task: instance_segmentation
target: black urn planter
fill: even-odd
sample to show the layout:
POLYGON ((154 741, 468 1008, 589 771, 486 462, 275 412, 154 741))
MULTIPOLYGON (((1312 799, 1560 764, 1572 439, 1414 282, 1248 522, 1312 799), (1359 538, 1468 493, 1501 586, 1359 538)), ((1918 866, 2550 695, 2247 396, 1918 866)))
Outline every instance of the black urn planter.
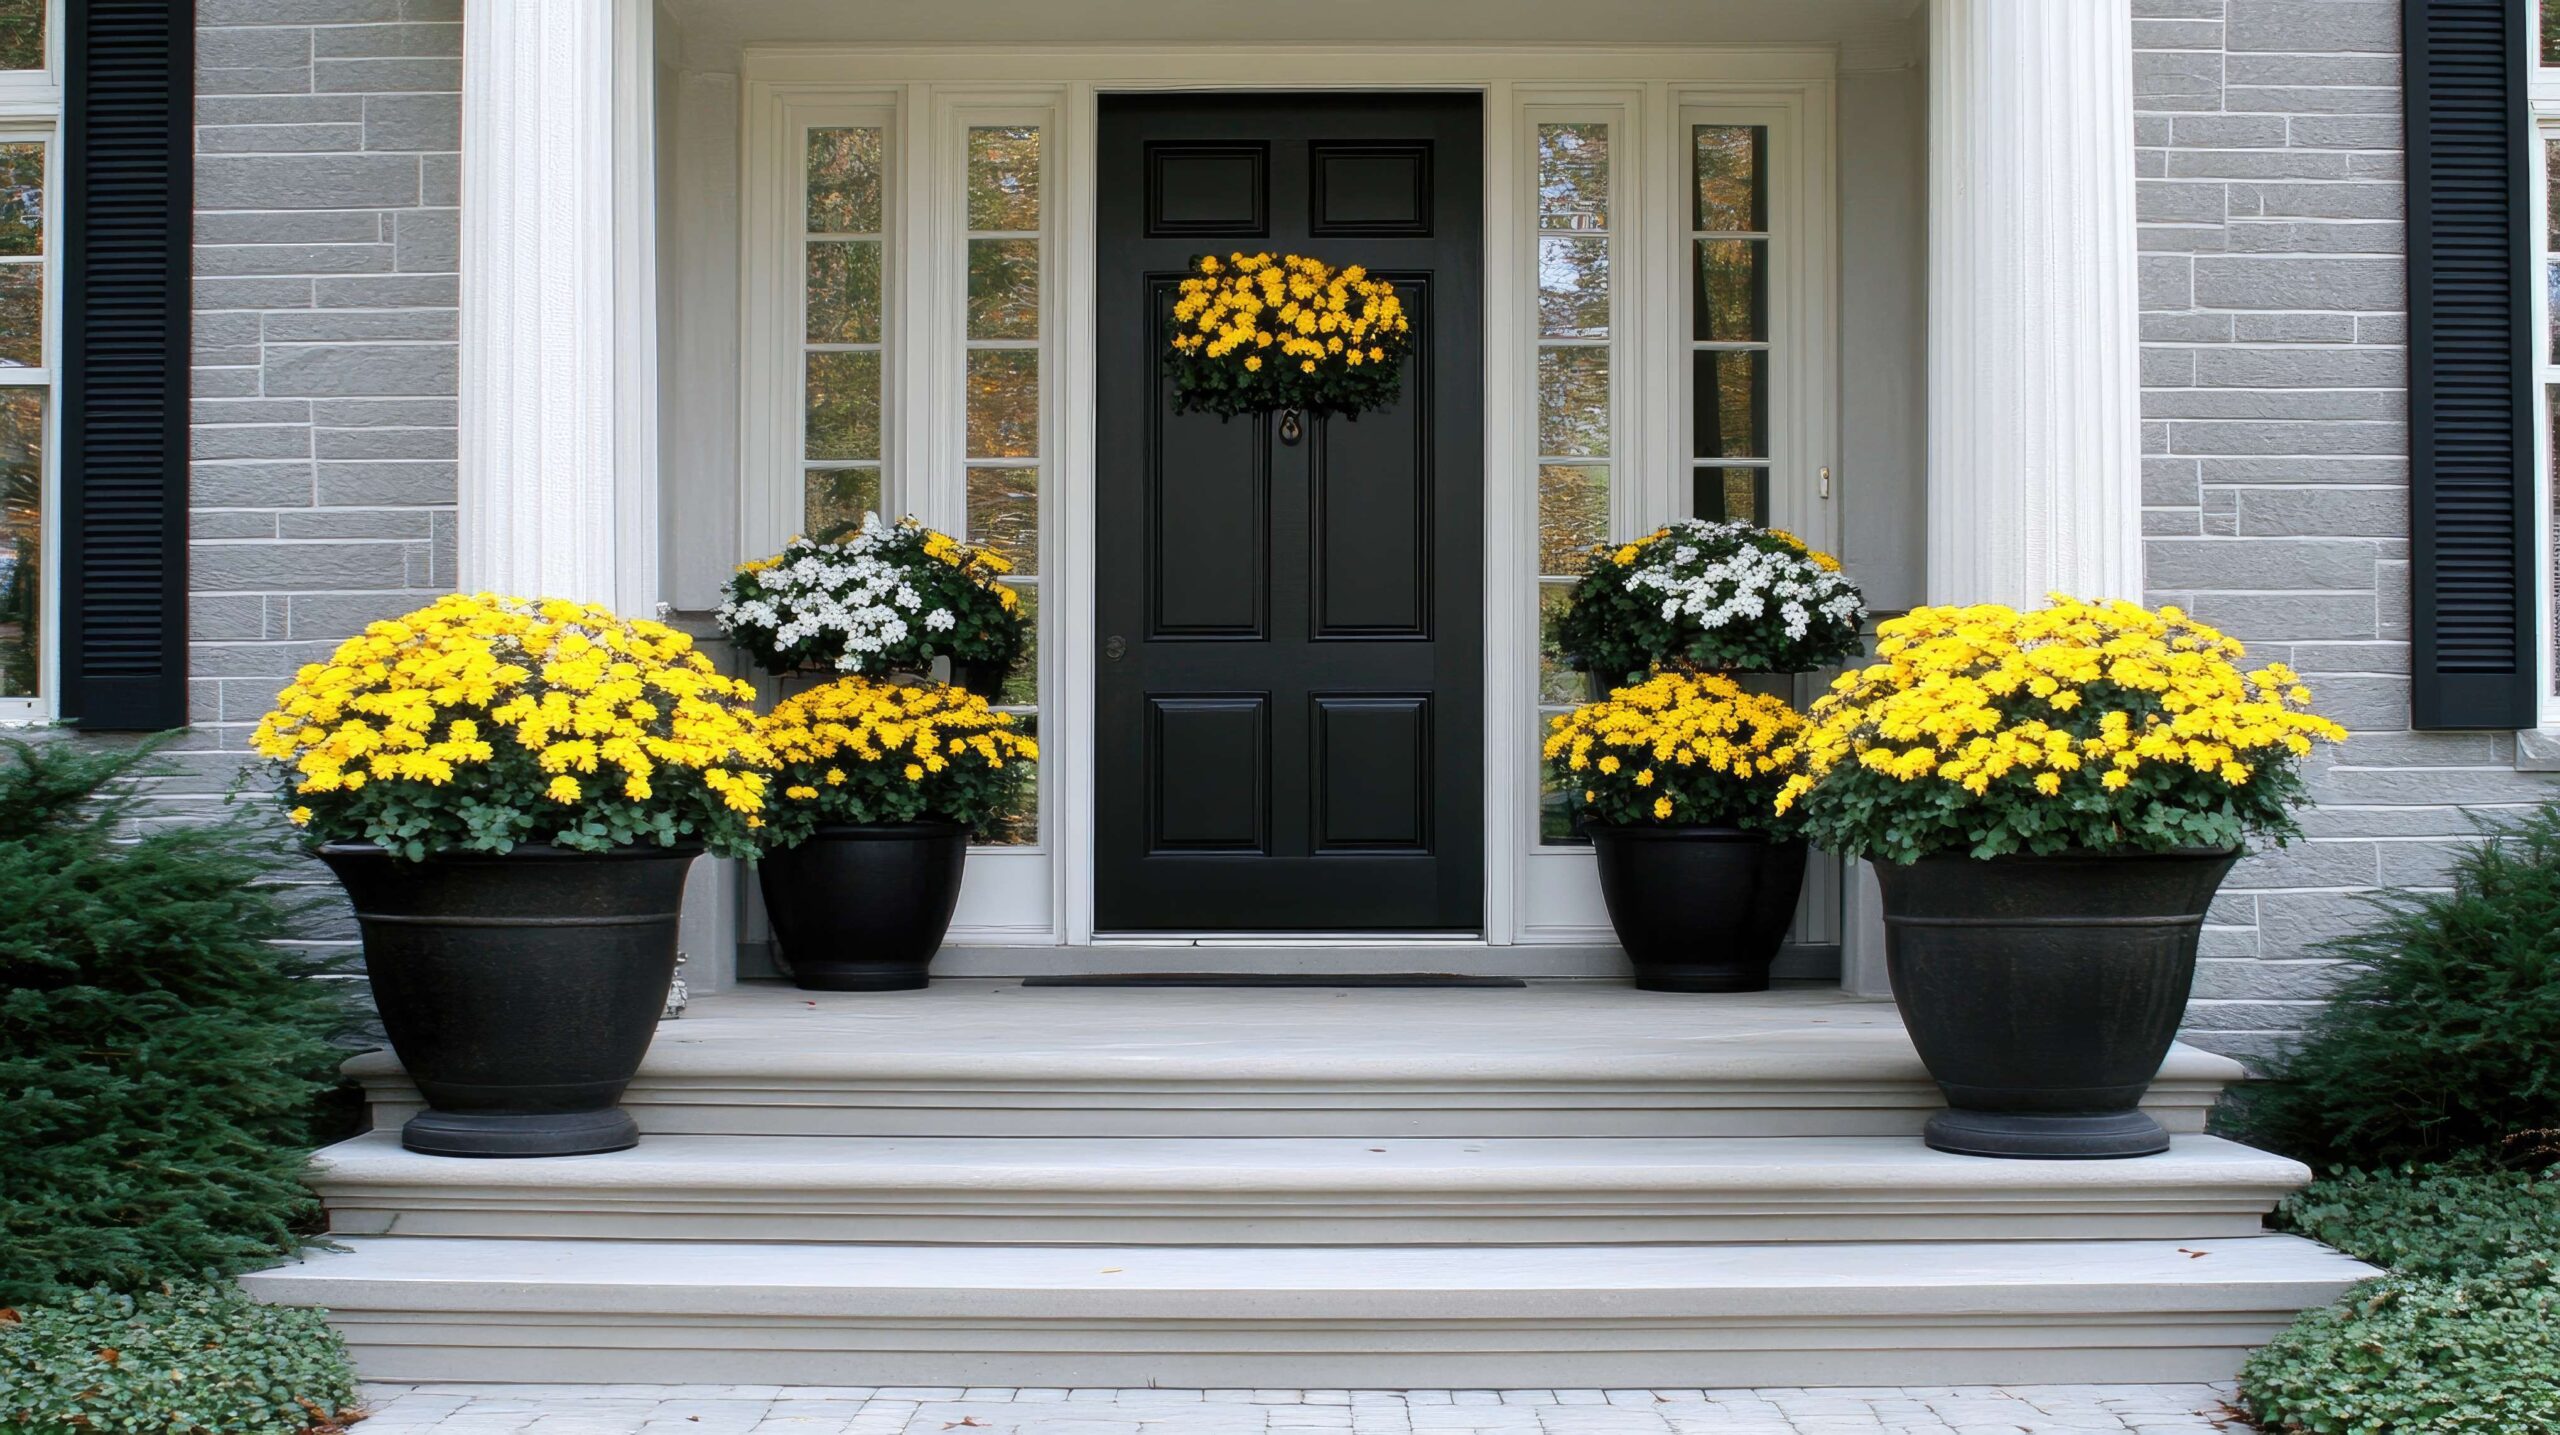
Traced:
POLYGON ((1792 919, 1805 874, 1807 845, 1726 826, 1609 826, 1594 823, 1584 828, 1594 845, 1601 887, 1615 932, 1634 965, 1638 990, 1699 993, 1766 991, 1770 970, 1792 919))
POLYGON ((1886 930, 1888 972, 1908 1033, 1951 1108, 1930 1120, 1925 1138, 1932 1148, 1962 1154, 2011 1158, 2094 1159, 2146 1156, 2168 1149, 2168 1133, 2138 1105, 2160 1068, 2186 1009, 2204 915, 2237 850, 2190 850, 2157 854, 2080 852, 1977 860, 1955 855, 1926 857, 1906 867, 1876 862, 1886 930))
POLYGON ((969 838, 967 828, 947 821, 900 824, 827 825, 795 847, 767 853, 758 859, 758 876, 779 955, 799 988, 824 991, 886 991, 922 988, 929 983, 929 964, 941 945, 957 903, 969 838))
POLYGON ((998 700, 1012 666, 1010 660, 976 660, 964 661, 954 659, 951 665, 951 681, 970 693, 991 703, 998 700))
POLYGON ((638 1142, 637 1126, 617 1104, 653 1038, 674 972, 685 878, 699 847, 635 848, 592 854, 528 843, 504 855, 462 853, 406 863, 370 843, 324 845, 319 852, 351 897, 361 928, 367 974, 388 1039, 427 1104, 402 1130, 405 1147, 426 1154, 483 1157, 557 1156, 621 1150, 638 1142))

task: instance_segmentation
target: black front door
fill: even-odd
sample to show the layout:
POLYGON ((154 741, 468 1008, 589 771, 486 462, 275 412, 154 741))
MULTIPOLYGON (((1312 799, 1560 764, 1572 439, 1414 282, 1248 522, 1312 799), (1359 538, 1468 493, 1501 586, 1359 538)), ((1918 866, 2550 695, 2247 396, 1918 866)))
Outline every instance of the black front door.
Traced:
POLYGON ((1105 98, 1099 120, 1097 929, 1105 931, 1470 931, 1480 926, 1482 867, 1481 99, 1474 95, 1166 95, 1105 98), (1163 370, 1174 289, 1197 255, 1267 252, 1362 264, 1397 285, 1415 325, 1400 401, 1387 410, 1309 423, 1298 442, 1285 442, 1277 418, 1174 415, 1163 370))

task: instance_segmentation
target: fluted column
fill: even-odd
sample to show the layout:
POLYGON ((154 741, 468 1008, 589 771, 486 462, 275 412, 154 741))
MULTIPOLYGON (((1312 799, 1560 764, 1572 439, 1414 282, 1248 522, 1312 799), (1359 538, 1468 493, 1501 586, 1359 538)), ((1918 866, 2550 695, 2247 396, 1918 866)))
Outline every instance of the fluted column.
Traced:
POLYGON ((648 0, 467 0, 465 8, 461 162, 460 581, 463 587, 596 601, 638 611, 656 597, 655 346, 648 148, 648 0))
POLYGON ((2056 588, 2089 597, 2141 597, 2137 269, 2128 0, 1931 0, 1928 344, 1927 591, 1932 601, 2036 604, 2056 588))

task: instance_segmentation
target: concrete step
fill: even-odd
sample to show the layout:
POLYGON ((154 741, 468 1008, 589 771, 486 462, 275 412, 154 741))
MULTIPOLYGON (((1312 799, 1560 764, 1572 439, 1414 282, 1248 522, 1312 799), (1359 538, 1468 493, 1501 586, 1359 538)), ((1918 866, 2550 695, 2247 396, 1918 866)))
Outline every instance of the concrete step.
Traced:
POLYGON ((2003 1241, 2251 1236, 2278 1200, 2310 1178, 2298 1163, 2208 1136, 2185 1136, 2162 1157, 2110 1162, 1993 1162, 1932 1152, 1910 1137, 1701 1138, 860 1138, 652 1136, 631 1152, 543 1161, 463 1161, 403 1152, 392 1133, 376 1133, 324 1151, 314 1178, 337 1234, 630 1240, 1165 1245, 1607 1244, 1632 1242, 2003 1241))
POLYGON ((1556 1387, 2207 1381, 2222 1379, 2303 1307, 2325 1302, 2370 1269, 2297 1237, 2262 1236, 2188 1241, 1485 1247, 978 1247, 367 1238, 243 1280, 263 1300, 328 1307, 367 1376, 390 1381, 690 1382, 1219 1387, 1556 1387))
MULTIPOLYGON (((1943 1104, 1888 1002, 1859 1001, 1827 989, 1716 996, 1645 993, 1612 983, 1537 983, 1524 990, 1028 989, 1006 982, 940 981, 924 992, 822 995, 769 986, 704 998, 685 1019, 664 1024, 625 1103, 646 1133, 786 1136, 1587 1137, 1910 1136, 1943 1104)), ((2243 1070, 2222 1056, 2175 1047, 2146 1104, 2172 1132, 2199 1133, 2214 1099, 2243 1070)), ((348 1064, 370 1091, 377 1128, 392 1129, 418 1108, 416 1092, 388 1052, 348 1064)))

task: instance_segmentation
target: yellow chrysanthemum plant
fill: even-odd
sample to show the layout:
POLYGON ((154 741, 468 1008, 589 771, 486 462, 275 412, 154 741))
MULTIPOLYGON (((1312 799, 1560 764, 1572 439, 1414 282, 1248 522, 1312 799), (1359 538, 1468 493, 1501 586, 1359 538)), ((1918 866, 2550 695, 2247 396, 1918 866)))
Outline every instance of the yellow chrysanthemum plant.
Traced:
POLYGON ((1815 707, 1775 806, 1800 821, 1815 846, 1902 865, 1936 853, 1991 858, 2066 852, 2131 853, 2235 849, 2252 834, 2282 840, 2299 833, 2294 811, 2307 801, 2300 765, 2321 744, 2343 741, 2345 729, 2311 710, 2311 691, 2281 662, 2246 668, 2243 644, 2169 606, 2154 610, 2127 601, 2088 601, 2055 594, 2046 608, 2023 612, 2001 605, 1923 607, 1880 625, 1876 661, 1841 676, 1815 707))
POLYGON ((1394 285, 1355 263, 1338 268, 1310 256, 1237 253, 1201 256, 1178 287, 1167 359, 1177 412, 1202 411, 1224 416, 1295 409, 1314 417, 1334 412, 1352 417, 1396 402, 1412 324, 1394 285))
POLYGON ((295 823, 322 843, 372 843, 411 862, 451 853, 506 853, 522 843, 585 852, 698 844, 719 855, 744 856, 755 850, 768 803, 772 757, 757 729, 751 686, 721 673, 684 632, 577 602, 454 593, 397 619, 376 622, 294 677, 255 731, 251 747, 278 769, 295 823))
POLYGON ((1794 837, 1796 821, 1777 812, 1775 801, 1806 719, 1780 698, 1748 691, 1723 675, 1663 672, 1553 720, 1542 751, 1553 780, 1570 794, 1584 823, 1613 827, 1730 826, 1761 833, 1779 841, 1794 837))
POLYGON ((787 848, 806 841, 820 826, 952 822, 982 833, 1019 809, 1038 756, 1038 744, 1017 719, 954 684, 909 684, 852 676, 811 689, 779 703, 760 725, 760 741, 774 753, 778 768, 776 795, 768 814, 768 845, 787 848))

